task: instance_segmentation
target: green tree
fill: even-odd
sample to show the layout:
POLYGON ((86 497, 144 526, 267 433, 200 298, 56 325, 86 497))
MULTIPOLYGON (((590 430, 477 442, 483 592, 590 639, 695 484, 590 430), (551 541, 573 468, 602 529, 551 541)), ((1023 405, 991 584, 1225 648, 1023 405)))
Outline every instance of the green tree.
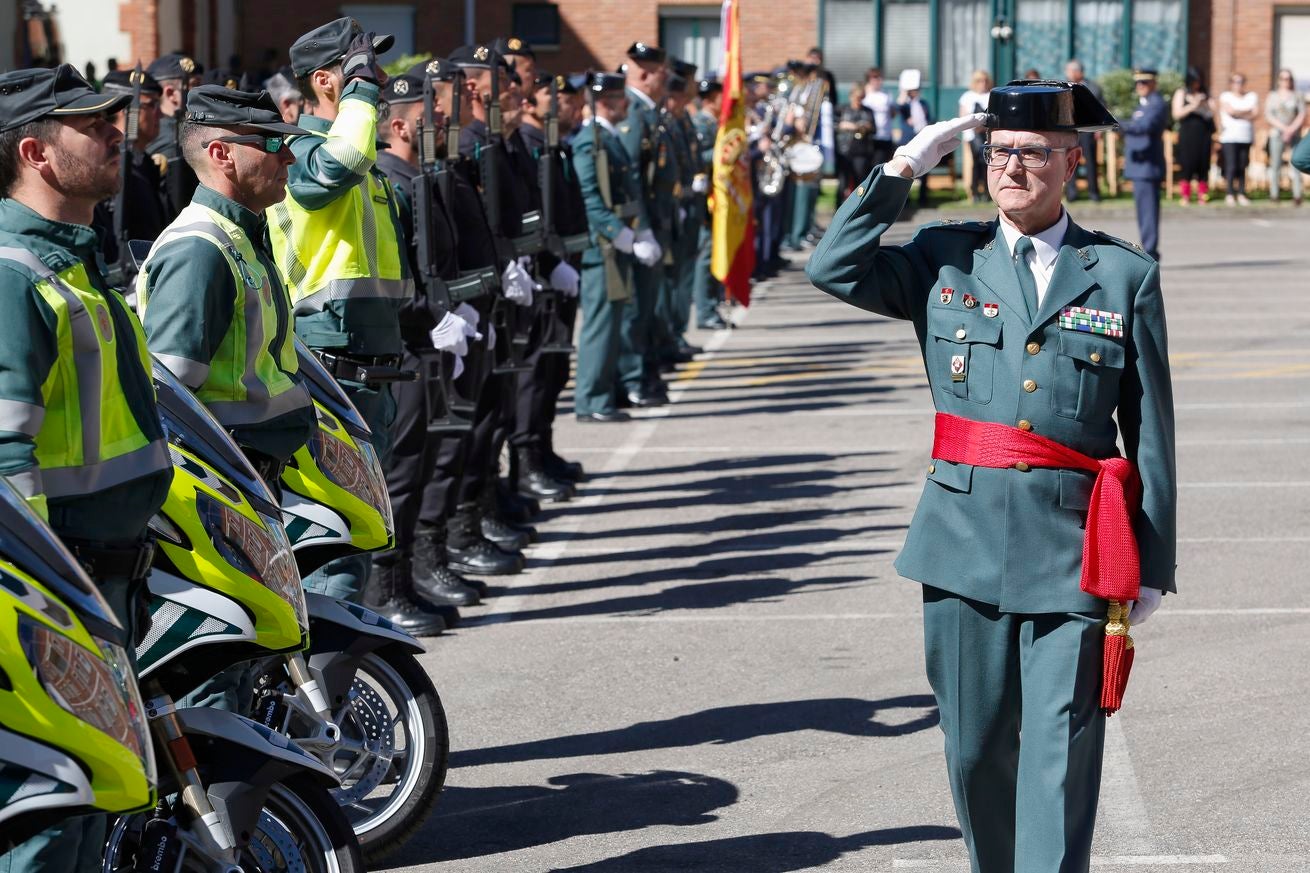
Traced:
MULTIPOLYGON (((1116 118, 1122 120, 1130 117, 1138 105, 1133 79, 1133 72, 1129 69, 1117 69, 1106 73, 1097 80, 1102 89, 1104 102, 1116 118)), ((1168 103, 1175 91, 1183 85, 1183 76, 1176 71, 1166 70, 1159 74, 1159 92, 1168 103)))
POLYGON ((384 65, 383 70, 390 76, 396 76, 404 73, 417 63, 424 61, 430 60, 433 56, 429 53, 404 55, 384 65))

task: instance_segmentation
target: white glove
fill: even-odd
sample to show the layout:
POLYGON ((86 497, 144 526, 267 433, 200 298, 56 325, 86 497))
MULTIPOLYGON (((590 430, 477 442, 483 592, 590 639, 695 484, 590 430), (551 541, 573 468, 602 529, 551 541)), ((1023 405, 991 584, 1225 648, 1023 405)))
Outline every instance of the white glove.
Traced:
POLYGON ((1162 602, 1163 592, 1158 589, 1142 586, 1139 591, 1139 596, 1137 600, 1131 602, 1129 614, 1129 627, 1135 627, 1143 623, 1158 609, 1162 602))
POLYGON ((520 306, 531 306, 534 299, 534 292, 540 289, 525 268, 521 259, 510 262, 502 276, 502 285, 506 299, 520 306))
POLYGON ((630 228, 625 226, 612 241, 612 244, 616 250, 622 253, 629 254, 633 253, 633 247, 635 239, 634 231, 630 228))
POLYGON ((696 193, 707 193, 709 189, 709 176, 706 174, 697 174, 694 178, 692 186, 692 190, 696 193))
POLYGON ((473 337, 480 339, 481 335, 478 331, 481 321, 481 314, 467 302, 461 302, 453 312, 470 325, 470 329, 473 333, 466 332, 466 336, 473 337))
POLYGON ((649 267, 658 263, 662 256, 663 252, 661 247, 650 230, 643 230, 636 235, 632 251, 637 260, 645 266, 649 267))
POLYGON ((955 151, 959 144, 961 133, 983 127, 987 117, 985 113, 974 113, 967 116, 952 119, 927 126, 908 143, 895 151, 895 156, 906 163, 915 178, 925 175, 944 158, 955 151))
POLYGON ((477 330, 462 317, 454 312, 447 312, 443 317, 440 323, 430 333, 431 340, 436 349, 454 354, 461 357, 467 354, 468 350, 467 341, 470 336, 477 336, 477 330))
POLYGON ((549 277, 549 286, 566 296, 572 298, 577 296, 579 292, 579 274, 572 266, 564 261, 560 261, 552 270, 549 277))

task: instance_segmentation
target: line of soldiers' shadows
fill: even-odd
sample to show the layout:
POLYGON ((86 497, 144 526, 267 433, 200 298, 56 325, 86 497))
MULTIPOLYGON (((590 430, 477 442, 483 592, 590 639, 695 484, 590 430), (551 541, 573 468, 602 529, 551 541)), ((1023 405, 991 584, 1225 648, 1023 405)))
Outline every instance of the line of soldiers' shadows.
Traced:
MULTIPOLYGON (((423 829, 391 862, 400 865, 485 856, 553 843, 574 837, 632 831, 654 826, 693 826, 718 821, 717 812, 738 802, 739 789, 725 779, 686 771, 658 770, 617 775, 582 772, 553 777, 544 785, 473 787, 446 786, 438 807, 423 829)), ((452 769, 480 765, 638 752, 745 741, 759 737, 814 730, 864 737, 894 737, 928 729, 938 724, 938 715, 930 695, 907 695, 873 702, 845 697, 723 707, 669 719, 638 723, 625 728, 455 753, 451 757, 452 769)), ((839 838, 812 832, 766 835, 646 848, 578 870, 672 869, 710 869, 799 870, 869 846, 960 837, 958 829, 938 827, 913 827, 876 831, 839 838)))

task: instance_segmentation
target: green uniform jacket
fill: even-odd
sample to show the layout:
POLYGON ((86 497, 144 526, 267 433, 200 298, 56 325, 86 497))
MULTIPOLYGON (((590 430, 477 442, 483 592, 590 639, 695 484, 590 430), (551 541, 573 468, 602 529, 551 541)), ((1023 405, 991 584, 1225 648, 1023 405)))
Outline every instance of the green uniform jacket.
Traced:
MULTIPOLYGON (((637 231, 649 228, 642 186, 637 165, 618 138, 601 123, 594 129, 589 121, 574 137, 571 144, 573 165, 582 193, 593 244, 583 255, 583 265, 596 265, 602 263, 599 239, 613 240, 625 225, 637 231), (598 132, 601 146, 608 156, 610 178, 609 183, 614 211, 605 205, 597 178, 595 137, 598 132), (626 211, 632 213, 628 219, 621 219, 617 213, 626 211)), ((618 253, 620 260, 631 261, 631 254, 618 253)))
POLYGON ((617 126, 618 136, 629 156, 638 168, 649 224, 666 253, 669 251, 677 209, 675 191, 680 179, 672 138, 662 124, 659 109, 641 92, 628 87, 629 111, 628 118, 617 126))
POLYGON ((679 170, 679 179, 676 191, 678 195, 677 201, 683 212, 681 222, 676 226, 675 235, 690 239, 693 245, 697 239, 701 216, 696 210, 697 201, 704 209, 705 195, 694 193, 693 184, 700 165, 696 132, 686 111, 676 114, 665 112, 664 123, 674 145, 674 152, 679 170))
MULTIPOLYGON (((1143 585, 1175 591, 1176 503, 1174 420, 1164 312, 1157 264, 1131 245, 1070 223, 1040 310, 1032 323, 998 221, 927 225, 903 247, 879 246, 879 239, 901 213, 912 181, 883 174, 879 167, 839 209, 806 269, 815 286, 859 308, 914 323, 937 410, 971 419, 1020 426, 1095 458, 1114 457, 1120 432, 1126 456, 1138 466, 1143 484, 1142 508, 1135 521, 1143 585), (1122 338, 1059 328, 1060 312, 1075 305, 1121 314, 1122 338)), ((1080 471, 1036 468, 1028 472, 926 461, 927 482, 896 567, 903 576, 1014 612, 1095 612, 1106 604, 1080 591, 1084 525, 1094 476, 1080 471)))
MULTIPOLYGON (((6 401, 39 406, 43 404, 42 388, 57 360, 55 315, 34 287, 35 276, 12 261, 0 261, 0 307, 6 315, 0 322, 0 406, 6 401)), ((103 542, 121 542, 141 537, 149 520, 162 505, 173 475, 171 467, 86 495, 48 499, 50 525, 61 536, 103 542)), ((90 227, 49 221, 13 199, 0 199, 0 247, 22 248, 34 253, 48 266, 59 272, 81 262, 94 288, 104 295, 117 337, 133 337, 132 319, 121 296, 108 288, 97 266, 98 239, 90 227)), ((139 428, 149 440, 162 439, 152 379, 142 367, 135 342, 117 342, 116 347, 120 385, 106 387, 106 392, 123 396, 139 428)), ((13 475, 36 467, 35 436, 13 431, 0 431, 0 474, 13 475)))
MULTIPOLYGON (((147 303, 143 323, 151 353, 191 362, 212 363, 237 316, 235 278, 221 251, 212 242, 190 235, 167 242, 151 253, 146 277, 147 303)), ((216 212, 239 226, 249 239, 268 277, 277 314, 278 332, 269 338, 267 348, 275 360, 292 330, 289 296, 279 277, 267 240, 264 218, 201 184, 193 196, 193 201, 216 212)), ((307 396, 301 407, 261 422, 231 427, 236 442, 284 462, 308 440, 317 426, 314 408, 307 396)), ((301 382, 300 374, 287 373, 294 382, 301 382)))
POLYGON ((712 173, 714 150, 718 128, 718 119, 716 115, 710 112, 702 110, 695 113, 691 118, 696 131, 698 142, 698 172, 712 173))

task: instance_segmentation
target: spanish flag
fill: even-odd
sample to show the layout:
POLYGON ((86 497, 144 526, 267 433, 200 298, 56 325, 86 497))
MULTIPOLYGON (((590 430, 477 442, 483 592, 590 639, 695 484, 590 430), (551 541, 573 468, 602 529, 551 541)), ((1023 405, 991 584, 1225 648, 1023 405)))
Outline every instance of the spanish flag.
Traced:
POLYGON ((713 184, 710 206, 712 214, 712 274, 724 284, 727 298, 749 306, 751 276, 755 261, 750 152, 745 119, 740 42, 739 13, 740 0, 724 0, 722 11, 722 41, 724 48, 721 75, 724 91, 713 162, 713 184))

